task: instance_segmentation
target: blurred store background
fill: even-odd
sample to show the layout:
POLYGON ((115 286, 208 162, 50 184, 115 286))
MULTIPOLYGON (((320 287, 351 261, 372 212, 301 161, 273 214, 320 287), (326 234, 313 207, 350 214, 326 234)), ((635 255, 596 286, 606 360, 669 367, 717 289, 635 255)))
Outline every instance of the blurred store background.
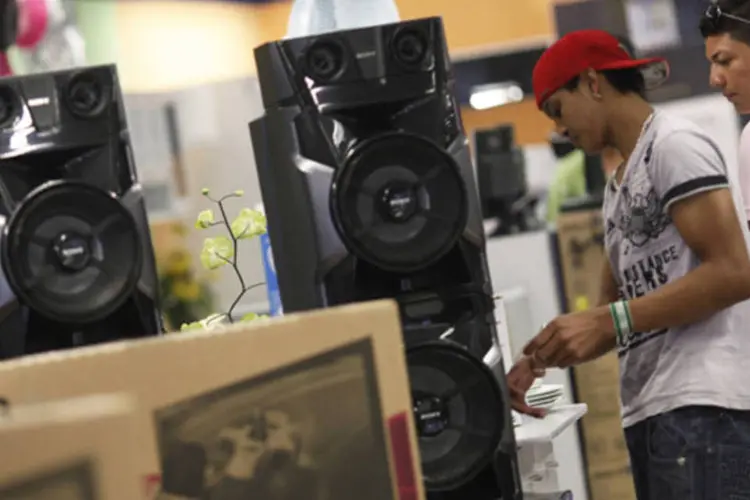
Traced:
MULTIPOLYGON (((57 6, 57 31, 77 31, 40 44, 44 50, 13 46, 8 58, 15 73, 80 64, 117 63, 126 101, 138 169, 146 189, 159 259, 166 258, 174 247, 200 245, 200 235, 181 226, 191 228, 193 215, 205 205, 199 190, 207 186, 217 193, 243 187, 248 205, 261 202, 246 123, 260 113, 252 49, 263 42, 284 37, 291 1, 249 0, 224 1, 98 0, 40 0, 57 6), (59 50, 65 43, 70 50, 59 50)), ((739 123, 728 105, 708 88, 701 39, 695 27, 706 0, 681 0, 679 12, 672 0, 596 0, 574 1, 534 0, 473 0, 471 10, 452 0, 397 0, 402 19, 439 15, 444 18, 457 75, 458 92, 467 133, 503 125, 513 126, 512 137, 524 154, 523 194, 532 193, 539 214, 543 210, 545 193, 555 175, 555 158, 548 142, 552 124, 536 109, 530 95, 530 71, 542 49, 560 33, 587 27, 600 27, 630 37, 639 54, 658 52, 667 54, 674 67, 670 85, 651 98, 693 117, 715 132, 726 146, 726 154, 733 159, 739 123)), ((241 262, 249 280, 263 281, 259 250, 245 247, 241 262)), ((235 298, 232 276, 219 276, 211 282, 220 304, 235 298)), ((246 294, 244 308, 264 309, 265 292, 261 287, 246 294)))
MULTIPOLYGON (((212 277, 201 269, 197 257, 204 234, 192 229, 196 214, 209 205, 199 192, 206 187, 219 194, 243 188, 246 198, 230 205, 231 211, 261 203, 247 123, 261 113, 253 54, 254 46, 285 36, 292 1, 208 0, 42 0, 52 9, 46 33, 8 51, 8 64, 17 73, 84 64, 117 63, 124 93, 137 166, 146 192, 152 230, 166 295, 174 308, 174 320, 204 316, 212 301, 224 307, 238 294, 235 278, 227 272, 212 277)), ((562 262, 571 254, 558 248, 555 213, 547 204, 550 188, 560 171, 551 141, 552 123, 536 109, 531 92, 531 69, 543 49, 559 35, 581 28, 602 28, 630 39, 638 56, 658 53, 667 56, 673 68, 669 84, 649 96, 657 105, 695 120, 717 139, 731 165, 735 165, 741 121, 731 106, 708 86, 708 69, 697 24, 708 0, 678 0, 652 0, 471 0, 470 4, 453 0, 396 0, 402 19, 443 16, 457 78, 457 90, 467 134, 473 138, 479 176, 486 176, 488 189, 481 193, 488 220, 490 266, 495 289, 504 292, 515 349, 543 323, 563 310, 587 307, 584 295, 560 284, 561 279, 590 283, 595 265, 562 262), (522 260, 536 265, 517 265, 522 260)), ((591 409, 580 431, 556 441, 562 476, 566 474, 576 498, 599 500, 627 500, 633 497, 621 443, 610 444, 612 432, 620 426, 616 405, 616 374, 592 374, 599 379, 598 395, 560 373, 571 398, 585 391, 591 409)), ((260 250, 250 243, 241 247, 239 265, 248 282, 264 281, 260 250)), ((586 158, 586 182, 596 184, 597 171, 612 169, 617 158, 586 158)), ((242 312, 268 310, 266 291, 261 287, 245 295, 242 312)), ((579 261, 597 237, 584 234, 567 239, 579 261)))

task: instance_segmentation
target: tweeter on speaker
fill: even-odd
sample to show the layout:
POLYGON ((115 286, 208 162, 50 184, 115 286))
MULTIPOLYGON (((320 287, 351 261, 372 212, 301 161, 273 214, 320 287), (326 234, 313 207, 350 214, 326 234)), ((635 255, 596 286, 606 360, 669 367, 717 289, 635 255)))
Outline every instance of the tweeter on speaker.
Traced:
POLYGON ((106 107, 110 99, 110 90, 108 86, 96 73, 88 71, 83 71, 73 76, 68 83, 65 89, 64 96, 64 100, 68 107, 71 113, 80 118, 90 119, 99 115, 106 107))
POLYGON ((308 74, 312 79, 321 84, 330 83, 344 72, 346 60, 344 48, 332 37, 325 37, 317 40, 307 49, 305 57, 305 66, 308 74))
POLYGON ((396 30, 391 42, 391 51, 395 60, 406 69, 418 68, 424 63, 429 54, 429 36, 423 30, 416 26, 405 26, 396 30))

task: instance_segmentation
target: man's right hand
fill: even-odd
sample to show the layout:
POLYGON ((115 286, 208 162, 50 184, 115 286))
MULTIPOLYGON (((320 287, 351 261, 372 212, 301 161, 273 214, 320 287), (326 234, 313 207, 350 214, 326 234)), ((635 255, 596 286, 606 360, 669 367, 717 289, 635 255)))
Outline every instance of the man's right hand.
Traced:
POLYGON ((539 408, 534 408, 528 405, 526 401, 526 393, 533 384, 536 378, 544 377, 545 370, 543 366, 531 356, 524 356, 517 361, 508 373, 506 377, 507 385, 510 393, 512 408, 517 411, 540 419, 546 415, 546 410, 539 408))

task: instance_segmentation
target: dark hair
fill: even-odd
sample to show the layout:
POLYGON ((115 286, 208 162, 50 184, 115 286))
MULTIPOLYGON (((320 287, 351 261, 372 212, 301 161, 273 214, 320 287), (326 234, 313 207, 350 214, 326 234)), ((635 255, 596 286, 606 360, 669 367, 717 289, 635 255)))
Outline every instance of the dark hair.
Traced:
POLYGON ((750 45, 750 0, 718 0, 715 4, 721 12, 744 19, 748 19, 748 23, 744 23, 740 21, 723 16, 713 18, 709 18, 704 14, 701 19, 699 27, 702 36, 705 38, 718 35, 727 34, 732 38, 740 42, 750 45))
MULTIPOLYGON (((636 68, 621 69, 605 70, 600 72, 614 89, 623 94, 633 93, 645 99, 646 93, 645 79, 640 69, 636 68)), ((580 77, 576 76, 561 88, 570 91, 576 90, 580 82, 580 77)))

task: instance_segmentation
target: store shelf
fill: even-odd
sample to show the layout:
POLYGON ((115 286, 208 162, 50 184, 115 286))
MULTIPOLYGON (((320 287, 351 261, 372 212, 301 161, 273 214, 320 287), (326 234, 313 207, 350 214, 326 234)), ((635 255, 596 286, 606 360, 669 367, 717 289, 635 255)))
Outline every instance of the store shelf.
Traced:
POLYGON ((549 443, 563 432, 567 428, 574 424, 587 413, 587 404, 571 404, 569 405, 564 405, 554 408, 543 418, 539 419, 523 415, 521 425, 515 428, 515 433, 517 445, 521 447, 538 444, 549 443))

